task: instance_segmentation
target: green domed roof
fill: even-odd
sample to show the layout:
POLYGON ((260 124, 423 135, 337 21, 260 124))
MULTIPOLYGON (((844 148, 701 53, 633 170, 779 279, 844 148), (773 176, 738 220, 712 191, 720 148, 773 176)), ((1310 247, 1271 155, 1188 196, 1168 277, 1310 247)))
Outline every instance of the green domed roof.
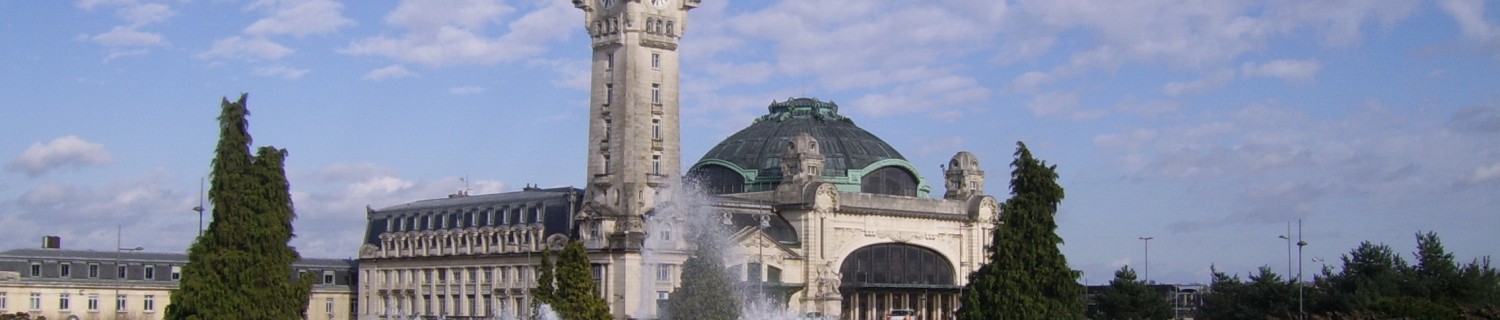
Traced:
POLYGON ((907 160, 894 148, 873 134, 855 125, 850 118, 840 115, 836 104, 809 98, 793 98, 786 101, 772 103, 768 108, 768 114, 758 117, 752 125, 730 136, 709 150, 692 168, 696 169, 709 165, 717 165, 737 171, 745 179, 746 188, 742 191, 759 191, 768 190, 781 180, 780 160, 788 140, 800 133, 807 133, 817 140, 819 152, 825 159, 821 176, 826 181, 838 184, 844 191, 860 191, 860 180, 866 174, 883 167, 899 167, 915 178, 912 184, 918 188, 916 195, 925 195, 928 188, 907 160))

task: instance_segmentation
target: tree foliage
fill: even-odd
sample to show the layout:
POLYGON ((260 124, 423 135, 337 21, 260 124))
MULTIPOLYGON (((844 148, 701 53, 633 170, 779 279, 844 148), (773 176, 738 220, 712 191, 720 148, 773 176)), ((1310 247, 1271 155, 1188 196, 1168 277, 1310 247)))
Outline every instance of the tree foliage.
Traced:
POLYGON ((1428 232, 1416 234, 1417 250, 1413 255, 1416 264, 1411 265, 1385 245, 1366 242, 1342 257, 1342 269, 1336 273, 1330 268, 1325 268, 1314 284, 1314 306, 1309 312, 1333 317, 1443 319, 1488 318, 1500 317, 1500 274, 1490 265, 1487 257, 1464 264, 1458 263, 1452 254, 1446 251, 1436 233, 1428 232))
POLYGON ((171 292, 171 303, 165 311, 165 319, 300 319, 306 308, 314 277, 308 273, 294 280, 292 264, 300 257, 295 249, 287 245, 293 236, 292 225, 295 216, 284 168, 286 150, 262 146, 253 157, 248 148, 252 140, 248 132, 246 95, 242 95, 237 102, 221 102, 220 136, 212 166, 209 198, 213 204, 213 221, 191 247, 178 289, 171 292))
POLYGON ((1163 294, 1153 291, 1144 281, 1138 280, 1135 271, 1124 265, 1120 270, 1115 272, 1115 278, 1110 282, 1109 286, 1099 294, 1099 314, 1093 319, 1118 319, 1122 320, 1167 319, 1172 317, 1172 308, 1163 294))
MULTIPOLYGON (((1416 264, 1410 264, 1388 246, 1365 242, 1341 257, 1342 264, 1338 270, 1326 266, 1304 290, 1306 311, 1310 318, 1350 319, 1500 319, 1500 275, 1489 264, 1487 257, 1465 264, 1458 263, 1452 254, 1446 251, 1435 232, 1417 234, 1417 252, 1413 254, 1416 264)), ((1211 290, 1205 297, 1201 316, 1207 319, 1245 319, 1288 318, 1297 315, 1297 283, 1281 280, 1267 267, 1263 267, 1247 284, 1216 270, 1211 290)))
POLYGON ((988 263, 969 276, 969 282, 963 290, 962 307, 958 312, 958 318, 968 320, 1016 319, 1082 319, 1084 314, 1083 288, 1077 281, 1079 273, 1069 268, 1059 248, 1063 241, 1056 233, 1057 226, 1054 218, 1058 206, 1064 197, 1064 190, 1057 182, 1056 166, 1049 166, 1045 161, 1035 159, 1023 143, 1018 141, 1010 184, 1012 197, 1003 204, 1000 225, 993 230, 992 242, 987 248, 989 254, 988 263))
POLYGON ((741 311, 740 301, 735 294, 734 285, 728 274, 724 273, 723 256, 720 247, 722 241, 715 238, 714 232, 701 230, 692 237, 697 245, 693 254, 682 264, 681 279, 681 286, 672 293, 669 303, 669 308, 672 319, 731 320, 738 319, 741 311))
MULTIPOLYGON (((559 255, 555 265, 555 286, 546 301, 561 318, 573 320, 604 320, 611 319, 607 302, 601 297, 591 274, 591 264, 588 258, 586 250, 581 241, 570 241, 559 255)), ((538 284, 539 288, 543 286, 543 281, 539 279, 538 284)))
POLYGON ((552 305, 556 304, 556 291, 555 286, 556 280, 555 269, 555 265, 550 246, 543 246, 545 247, 541 255, 540 262, 537 271, 536 287, 532 293, 532 309, 534 314, 540 304, 545 304, 552 305))

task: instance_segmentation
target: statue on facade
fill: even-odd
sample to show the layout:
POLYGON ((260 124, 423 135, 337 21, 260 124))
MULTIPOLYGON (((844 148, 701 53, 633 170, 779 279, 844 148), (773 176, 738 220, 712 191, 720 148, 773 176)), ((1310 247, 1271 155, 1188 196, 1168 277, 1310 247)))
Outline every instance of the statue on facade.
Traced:
POLYGON ((829 262, 823 266, 819 272, 818 286, 823 295, 828 296, 836 296, 839 292, 839 287, 841 283, 840 274, 834 270, 833 263, 829 262))

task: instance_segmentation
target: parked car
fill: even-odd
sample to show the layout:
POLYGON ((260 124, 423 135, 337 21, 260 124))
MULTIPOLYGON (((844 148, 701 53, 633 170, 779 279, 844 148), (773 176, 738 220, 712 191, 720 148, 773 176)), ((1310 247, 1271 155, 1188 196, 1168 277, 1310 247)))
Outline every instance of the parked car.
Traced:
POLYGON ((915 311, 911 309, 891 309, 884 318, 886 320, 917 320, 917 315, 915 311))

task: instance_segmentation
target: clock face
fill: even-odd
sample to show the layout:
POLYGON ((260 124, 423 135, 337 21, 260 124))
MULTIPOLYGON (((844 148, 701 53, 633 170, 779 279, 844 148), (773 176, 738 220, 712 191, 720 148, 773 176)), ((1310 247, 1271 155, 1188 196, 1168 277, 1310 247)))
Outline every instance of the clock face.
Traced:
POLYGON ((660 7, 664 6, 670 2, 670 0, 651 0, 652 4, 658 7, 660 7))

